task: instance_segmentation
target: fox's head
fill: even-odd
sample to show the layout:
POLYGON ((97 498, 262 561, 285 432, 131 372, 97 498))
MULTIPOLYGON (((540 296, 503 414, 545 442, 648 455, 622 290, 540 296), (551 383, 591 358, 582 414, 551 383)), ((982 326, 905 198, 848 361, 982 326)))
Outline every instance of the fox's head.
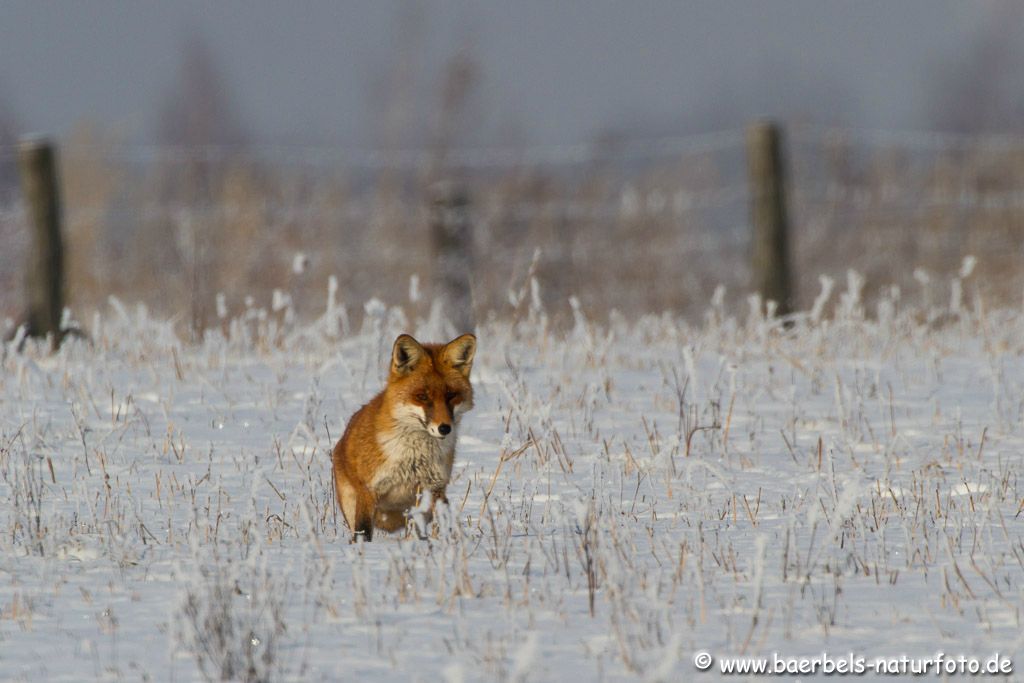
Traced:
POLYGON ((420 344, 411 335, 404 334, 395 339, 386 394, 393 418, 414 428, 417 424, 435 438, 444 439, 452 434, 461 416, 473 407, 473 393, 469 378, 476 347, 476 337, 467 333, 446 344, 420 344))

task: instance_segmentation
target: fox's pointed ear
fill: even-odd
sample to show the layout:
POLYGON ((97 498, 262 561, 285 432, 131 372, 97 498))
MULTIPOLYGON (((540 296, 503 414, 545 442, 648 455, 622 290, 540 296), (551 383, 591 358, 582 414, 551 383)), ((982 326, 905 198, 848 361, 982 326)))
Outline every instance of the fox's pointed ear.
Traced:
POLYGON ((413 370, 422 359, 426 353, 423 347, 411 336, 407 334, 402 334, 396 340, 394 344, 392 353, 391 372, 401 375, 407 374, 413 370))
POLYGON ((441 355, 447 364, 468 378, 471 370, 476 348, 476 337, 471 334, 465 334, 448 343, 443 347, 441 355))

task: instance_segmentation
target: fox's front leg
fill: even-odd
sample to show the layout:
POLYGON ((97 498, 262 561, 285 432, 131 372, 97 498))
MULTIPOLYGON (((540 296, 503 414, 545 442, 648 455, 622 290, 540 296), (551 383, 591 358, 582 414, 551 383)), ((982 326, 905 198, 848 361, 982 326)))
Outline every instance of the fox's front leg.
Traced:
POLYGON ((371 541, 373 533, 373 523, 376 505, 375 496, 364 486, 343 476, 337 476, 336 481, 337 496, 340 502, 344 518, 353 535, 350 541, 355 542, 360 537, 367 541, 371 541))
MULTIPOLYGON (((422 540, 426 540, 426 530, 433 520, 435 506, 439 500, 447 505, 447 500, 444 488, 426 490, 422 485, 418 485, 416 495, 416 505, 409 512, 409 517, 413 521, 417 535, 422 540)), ((436 538, 437 534, 437 529, 435 524, 431 534, 436 538)))
POLYGON ((371 497, 368 496, 361 499, 357 504, 353 524, 351 528, 353 532, 352 542, 356 542, 360 537, 367 542, 372 541, 373 531, 374 526, 375 506, 371 497))
POLYGON ((434 511, 437 504, 441 503, 449 507, 449 502, 446 495, 446 487, 441 487, 431 490, 431 498, 429 518, 433 521, 431 533, 433 538, 437 538, 439 534, 439 526, 434 519, 434 511))

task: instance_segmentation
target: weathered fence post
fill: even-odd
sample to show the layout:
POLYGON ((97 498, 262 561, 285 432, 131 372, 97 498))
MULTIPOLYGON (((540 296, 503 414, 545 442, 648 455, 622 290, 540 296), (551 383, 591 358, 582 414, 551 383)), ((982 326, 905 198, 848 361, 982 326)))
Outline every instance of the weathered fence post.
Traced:
POLYGON ((776 301, 778 316, 793 312, 792 280, 788 250, 788 225, 786 171, 780 129, 776 123, 765 121, 749 125, 747 132, 747 154, 753 230, 752 243, 752 259, 753 285, 765 301, 776 301))
POLYGON ((24 202, 32 235, 26 267, 26 282, 28 301, 27 319, 28 333, 35 336, 52 335, 53 343, 59 343, 61 334, 60 327, 64 304, 64 277, 61 206, 54 148, 48 140, 40 138, 27 138, 20 142, 18 148, 18 163, 24 202))
POLYGON ((430 189, 430 237, 435 261, 433 279, 436 290, 443 304, 445 315, 454 327, 456 334, 472 332, 475 328, 471 287, 472 257, 472 237, 469 213, 469 198, 465 187, 453 181, 442 181, 434 184, 430 189))

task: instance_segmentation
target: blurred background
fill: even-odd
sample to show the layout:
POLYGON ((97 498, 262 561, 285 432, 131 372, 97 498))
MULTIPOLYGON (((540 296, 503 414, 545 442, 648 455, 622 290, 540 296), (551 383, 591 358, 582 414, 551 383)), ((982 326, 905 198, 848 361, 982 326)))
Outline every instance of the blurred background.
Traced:
POLYGON ((866 300, 893 285, 907 298, 919 296, 923 282, 953 278, 967 255, 975 256, 974 289, 991 306, 1020 306, 1024 285, 1024 4, 1006 0, 607 2, 109 2, 4 2, 0 3, 0 318, 13 325, 23 313, 30 222, 20 188, 16 143, 25 134, 45 134, 55 144, 63 206, 67 305, 83 320, 113 295, 200 330, 250 307, 271 308, 287 299, 300 317, 323 310, 333 276, 338 300, 359 316, 367 299, 426 308, 440 285, 445 253, 431 222, 457 222, 467 246, 453 267, 470 281, 476 317, 513 313, 531 289, 556 320, 571 316, 570 297, 591 317, 661 311, 699 317, 721 285, 726 306, 744 306, 752 289, 749 124, 770 117, 782 133, 792 304, 809 308, 824 273, 844 282, 849 268, 864 275, 866 300))

